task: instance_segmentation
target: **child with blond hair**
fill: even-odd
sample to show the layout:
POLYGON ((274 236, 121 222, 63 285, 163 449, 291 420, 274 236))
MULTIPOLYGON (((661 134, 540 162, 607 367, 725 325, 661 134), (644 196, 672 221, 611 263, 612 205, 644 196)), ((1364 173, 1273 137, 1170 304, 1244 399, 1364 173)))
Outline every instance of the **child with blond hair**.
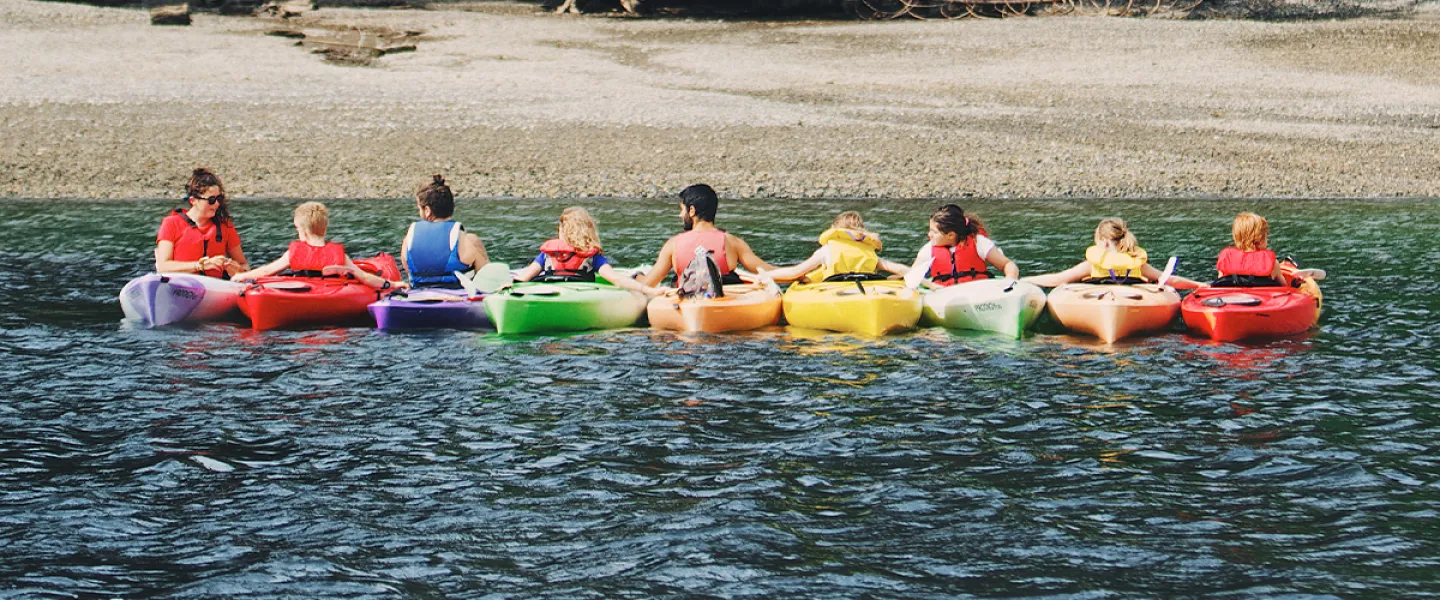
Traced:
POLYGON ((597 276, 621 288, 653 296, 665 293, 665 289, 647 286, 631 277, 616 271, 603 253, 597 223, 583 207, 570 207, 563 211, 559 220, 558 237, 547 241, 540 248, 540 252, 530 264, 516 273, 515 280, 524 282, 535 280, 557 282, 575 281, 594 282, 597 276))
MULTIPOLYGON (((1076 282, 1130 284, 1157 281, 1163 274, 1148 263, 1148 253, 1139 245, 1136 238, 1122 219, 1108 217, 1099 223, 1094 233, 1094 244, 1085 251, 1085 260, 1064 271, 1027 277, 1023 280, 1045 287, 1055 287, 1063 284, 1076 282)), ((1181 277, 1172 275, 1166 283, 1178 289, 1194 289, 1206 285, 1181 277)))
POLYGON ((408 288, 408 284, 398 281, 390 281, 362 270, 349 258, 341 244, 327 241, 326 234, 328 227, 328 209, 320 202, 305 202, 294 210, 293 221, 298 239, 291 242, 287 250, 279 259, 261 267, 235 275, 232 281, 249 281, 277 274, 287 269, 300 276, 321 276, 349 274, 368 286, 379 289, 408 288))
POLYGON ((811 283, 818 283, 828 279, 873 276, 880 269, 902 276, 909 270, 905 265, 880 258, 877 253, 883 246, 878 235, 866 230, 861 214, 856 211, 844 211, 834 218, 830 227, 817 238, 820 246, 808 259, 796 265, 765 271, 761 278, 785 283, 802 278, 811 283))

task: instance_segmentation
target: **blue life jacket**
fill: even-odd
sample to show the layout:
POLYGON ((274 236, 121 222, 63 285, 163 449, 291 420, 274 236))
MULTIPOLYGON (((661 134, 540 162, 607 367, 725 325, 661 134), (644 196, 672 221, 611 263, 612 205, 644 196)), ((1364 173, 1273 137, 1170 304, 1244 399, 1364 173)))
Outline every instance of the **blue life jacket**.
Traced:
POLYGON ((468 271, 472 267, 460 261, 458 243, 464 228, 458 223, 450 220, 433 222, 421 220, 415 223, 409 249, 406 258, 409 266, 412 285, 432 287, 459 287, 459 282, 454 275, 455 271, 468 271))

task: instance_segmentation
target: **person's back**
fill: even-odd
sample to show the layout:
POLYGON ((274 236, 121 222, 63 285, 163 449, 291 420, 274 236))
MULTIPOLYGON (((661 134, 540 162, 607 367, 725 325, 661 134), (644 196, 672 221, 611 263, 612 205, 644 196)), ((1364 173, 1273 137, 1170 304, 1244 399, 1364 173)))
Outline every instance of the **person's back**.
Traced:
POLYGON ((671 273, 675 273, 678 281, 696 259, 698 251, 709 261, 707 268, 713 267, 725 284, 742 283, 735 269, 739 266, 758 272, 775 268, 760 259, 741 238, 716 227, 715 218, 718 208, 718 198, 713 189, 703 183, 687 187, 681 194, 681 217, 686 231, 671 238, 662 248, 655 262, 645 277, 645 286, 657 286, 671 273))

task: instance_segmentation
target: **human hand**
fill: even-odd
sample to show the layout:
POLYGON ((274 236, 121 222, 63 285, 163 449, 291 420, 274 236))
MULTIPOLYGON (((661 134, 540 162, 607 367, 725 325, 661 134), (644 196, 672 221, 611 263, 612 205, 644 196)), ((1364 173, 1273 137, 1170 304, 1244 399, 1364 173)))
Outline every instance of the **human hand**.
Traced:
POLYGON ((411 284, 403 281, 395 281, 391 283, 391 288, 398 290, 407 290, 411 289, 411 284))
POLYGON ((252 281, 256 279, 254 275, 250 271, 244 272, 232 275, 231 281, 239 283, 252 281))
POLYGON ((343 275, 355 272, 350 267, 343 265, 330 265, 322 268, 321 273, 326 276, 343 275))

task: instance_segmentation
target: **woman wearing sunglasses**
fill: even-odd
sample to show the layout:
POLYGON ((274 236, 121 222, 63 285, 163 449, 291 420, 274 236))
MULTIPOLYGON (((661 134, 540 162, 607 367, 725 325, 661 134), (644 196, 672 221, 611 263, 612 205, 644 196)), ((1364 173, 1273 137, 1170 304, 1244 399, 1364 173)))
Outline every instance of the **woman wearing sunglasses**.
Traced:
POLYGON ((158 233, 155 254, 156 271, 163 273, 197 273, 214 277, 227 277, 248 270, 249 266, 242 251, 240 238, 231 220, 222 183, 214 173, 204 168, 196 168, 186 186, 186 200, 190 206, 173 210, 162 222, 158 233))

